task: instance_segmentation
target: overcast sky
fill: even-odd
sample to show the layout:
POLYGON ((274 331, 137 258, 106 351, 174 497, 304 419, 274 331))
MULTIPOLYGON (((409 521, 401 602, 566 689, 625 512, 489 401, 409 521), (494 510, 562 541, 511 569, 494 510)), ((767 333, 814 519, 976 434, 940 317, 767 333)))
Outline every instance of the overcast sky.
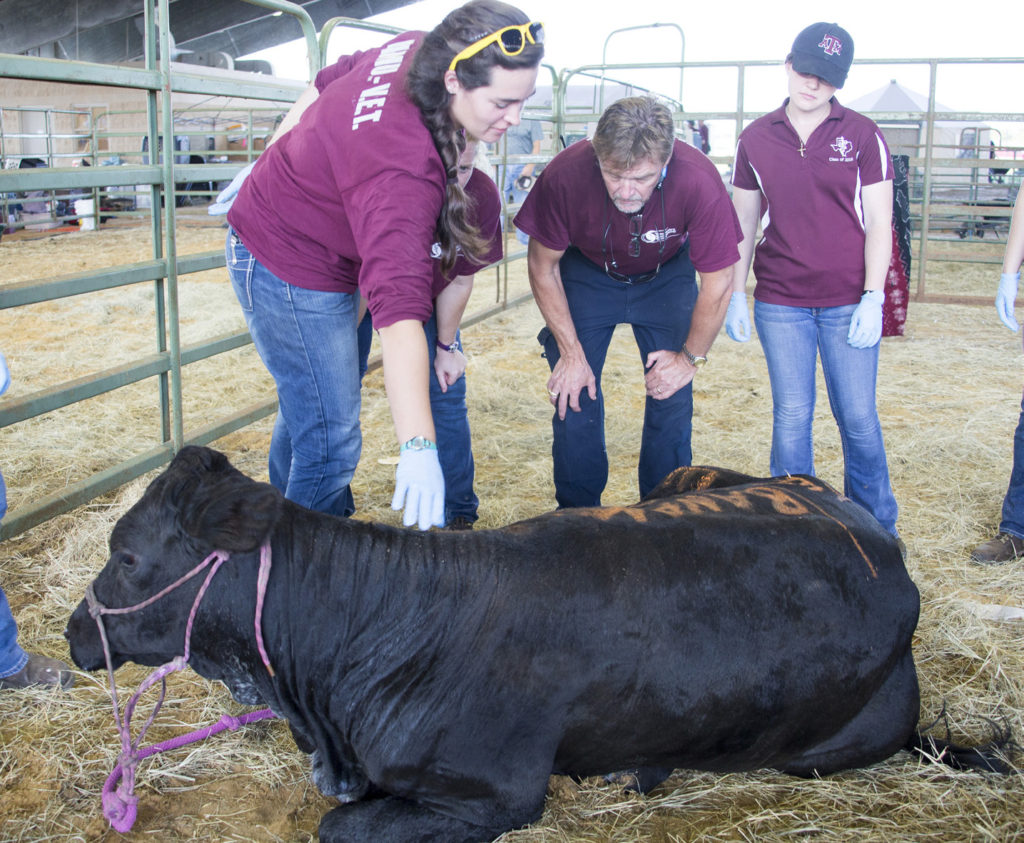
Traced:
MULTIPOLYGON (((953 8, 942 11, 937 5, 895 0, 861 0, 816 11, 807 3, 736 0, 724 3, 713 0, 647 0, 627 2, 620 0, 531 0, 519 6, 546 25, 546 61, 557 70, 601 63, 607 36, 615 29, 658 23, 675 24, 683 30, 685 49, 674 26, 615 34, 607 44, 608 62, 677 61, 683 48, 685 61, 783 60, 798 30, 819 19, 835 20, 854 37, 857 58, 897 58, 1012 57, 1022 55, 1021 14, 1016 25, 999 24, 997 11, 1018 17, 1018 3, 954 7, 958 18, 967 18, 972 7, 979 12, 974 21, 951 20, 953 8)), ((958 65, 939 70, 938 99, 954 109, 986 111, 1024 110, 1024 67, 958 65)), ((855 67, 839 100, 849 101, 885 85, 892 77, 916 92, 928 93, 927 67, 899 65, 855 67)), ((683 104, 689 110, 722 109, 723 91, 735 91, 736 73, 694 71, 685 79, 683 104), (713 92, 716 105, 707 100, 713 92)), ((430 29, 459 4, 450 0, 424 0, 371 19, 408 29, 430 29)), ((785 94, 785 82, 781 69, 754 73, 748 83, 746 108, 767 110, 780 104, 785 94)), ((294 45, 258 54, 271 59, 278 74, 305 77, 304 46, 294 45)), ((379 42, 379 36, 352 35, 338 31, 331 41, 328 57, 379 42)), ((677 94, 678 74, 659 81, 665 94, 677 94)), ((730 94, 728 107, 734 107, 736 97, 730 94)))

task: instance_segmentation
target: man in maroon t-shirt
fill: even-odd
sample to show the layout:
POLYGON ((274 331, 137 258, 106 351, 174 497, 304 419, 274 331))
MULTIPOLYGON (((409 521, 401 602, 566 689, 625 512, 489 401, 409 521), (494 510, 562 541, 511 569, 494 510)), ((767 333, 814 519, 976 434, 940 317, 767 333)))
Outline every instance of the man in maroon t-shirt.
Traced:
POLYGON ((593 141, 579 141, 557 155, 538 178, 514 223, 530 236, 528 263, 531 286, 546 324, 539 337, 552 372, 547 385, 552 404, 554 476, 557 502, 563 507, 599 505, 608 474, 600 377, 611 336, 617 323, 631 324, 644 363, 647 398, 638 473, 640 495, 647 495, 671 470, 691 463, 692 380, 721 327, 729 300, 732 267, 739 257, 740 228, 719 172, 704 154, 676 140, 670 110, 650 97, 627 98, 610 105, 600 119, 593 141), (694 268, 702 275, 699 295, 694 268))

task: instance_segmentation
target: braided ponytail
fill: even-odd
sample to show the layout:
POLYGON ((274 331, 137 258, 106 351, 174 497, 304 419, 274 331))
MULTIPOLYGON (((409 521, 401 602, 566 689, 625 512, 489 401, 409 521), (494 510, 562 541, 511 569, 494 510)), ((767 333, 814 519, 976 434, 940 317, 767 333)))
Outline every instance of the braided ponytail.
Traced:
MULTIPOLYGON (((444 76, 453 57, 468 45, 506 26, 528 23, 529 19, 523 12, 499 0, 472 0, 451 13, 427 35, 415 56, 408 77, 408 93, 415 104, 441 158, 447 177, 445 200, 437 223, 436 238, 440 245, 441 271, 446 274, 452 269, 460 252, 471 260, 484 264, 487 244, 469 217, 471 202, 457 180, 458 162, 465 147, 465 138, 452 119, 449 109, 451 97, 444 84, 444 76)), ((543 46, 530 44, 515 56, 506 56, 497 45, 491 45, 472 57, 459 62, 455 70, 463 88, 470 89, 489 85, 493 66, 515 69, 538 66, 543 54, 543 46)))

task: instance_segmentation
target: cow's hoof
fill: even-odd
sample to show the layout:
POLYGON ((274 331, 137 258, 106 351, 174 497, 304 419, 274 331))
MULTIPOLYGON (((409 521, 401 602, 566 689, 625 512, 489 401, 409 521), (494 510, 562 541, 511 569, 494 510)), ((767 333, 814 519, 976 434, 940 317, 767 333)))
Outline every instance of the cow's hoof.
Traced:
POLYGON ((314 784, 324 796, 337 799, 341 803, 345 804, 357 801, 365 795, 368 787, 368 782, 364 778, 357 781, 345 781, 331 774, 323 762, 319 750, 311 752, 311 778, 314 784))
POLYGON ((620 771, 604 776, 606 782, 620 786, 627 792, 637 792, 645 795, 663 782, 673 772, 672 768, 645 767, 632 770, 620 771))

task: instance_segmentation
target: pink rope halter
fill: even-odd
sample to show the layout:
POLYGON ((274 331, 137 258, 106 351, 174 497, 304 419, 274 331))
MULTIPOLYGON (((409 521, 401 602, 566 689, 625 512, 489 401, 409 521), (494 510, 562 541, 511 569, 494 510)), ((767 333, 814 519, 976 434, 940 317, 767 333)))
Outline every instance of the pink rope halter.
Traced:
MULTIPOLYGON (((103 812, 113 828, 122 834, 130 830, 136 818, 138 798, 134 796, 135 773, 140 760, 151 755, 196 742, 226 729, 236 730, 242 725, 277 716, 269 709, 263 709, 235 717, 226 714, 215 724, 143 749, 140 745, 148 729, 155 719, 165 699, 167 675, 186 668, 189 659, 192 628, 199 606, 214 576, 230 555, 223 551, 214 551, 202 562, 176 581, 148 599, 133 606, 113 609, 105 607, 96 599, 92 582, 86 589, 85 597, 90 613, 97 623, 106 662, 116 726, 121 740, 121 750, 116 765, 104 785, 102 795, 103 812), (145 608, 182 585, 208 567, 210 568, 194 600, 186 625, 183 654, 157 668, 147 677, 125 705, 123 718, 120 712, 109 644, 102 616, 128 614, 145 608), (131 741, 130 724, 138 699, 159 680, 161 684, 160 693, 151 713, 135 740, 131 741)), ((262 611, 271 562, 269 540, 261 544, 255 616, 255 633, 258 651, 270 675, 274 675, 263 641, 261 623, 262 611)))

